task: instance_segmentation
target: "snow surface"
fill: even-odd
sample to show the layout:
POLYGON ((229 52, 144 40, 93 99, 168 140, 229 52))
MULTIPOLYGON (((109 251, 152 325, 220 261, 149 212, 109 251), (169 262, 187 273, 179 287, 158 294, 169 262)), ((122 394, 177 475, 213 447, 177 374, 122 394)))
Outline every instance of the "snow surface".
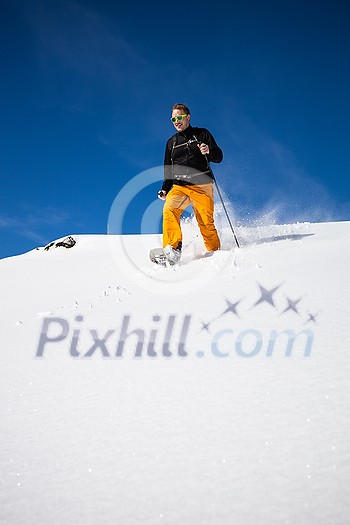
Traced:
POLYGON ((39 249, 0 261, 1 319, 1 359, 0 524, 81 524, 215 524, 258 525, 297 524, 350 524, 349 482, 350 478, 350 338, 347 320, 350 309, 349 281, 350 223, 299 224, 238 228, 242 249, 235 249, 230 230, 221 231, 223 250, 206 259, 198 256, 205 251, 194 225, 186 222, 183 263, 175 268, 159 268, 148 261, 148 249, 160 245, 159 235, 128 236, 72 235, 78 243, 72 248, 39 249))

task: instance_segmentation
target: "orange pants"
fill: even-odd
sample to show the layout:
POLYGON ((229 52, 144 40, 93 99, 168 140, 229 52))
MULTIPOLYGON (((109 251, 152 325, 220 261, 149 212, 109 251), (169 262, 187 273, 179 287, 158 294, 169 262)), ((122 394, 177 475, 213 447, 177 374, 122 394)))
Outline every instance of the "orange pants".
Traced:
POLYGON ((217 251, 220 247, 220 241, 214 223, 214 200, 213 183, 201 185, 192 185, 186 186, 174 185, 167 195, 163 211, 163 247, 170 245, 176 249, 179 242, 182 242, 182 234, 180 224, 180 216, 187 206, 192 205, 204 242, 205 246, 208 251, 217 251))

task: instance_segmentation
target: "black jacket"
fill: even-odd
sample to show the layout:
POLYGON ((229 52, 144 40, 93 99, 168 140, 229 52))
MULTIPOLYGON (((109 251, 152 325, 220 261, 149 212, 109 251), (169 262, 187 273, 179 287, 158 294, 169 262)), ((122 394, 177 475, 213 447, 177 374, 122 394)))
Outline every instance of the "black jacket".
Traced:
POLYGON ((214 176, 210 166, 210 162, 220 163, 223 158, 223 154, 212 135, 207 129, 190 126, 183 131, 175 134, 167 141, 164 160, 164 180, 162 189, 169 192, 173 184, 183 185, 204 184, 209 182, 213 182, 214 176), (209 146, 209 155, 203 155, 197 145, 202 142, 209 146))

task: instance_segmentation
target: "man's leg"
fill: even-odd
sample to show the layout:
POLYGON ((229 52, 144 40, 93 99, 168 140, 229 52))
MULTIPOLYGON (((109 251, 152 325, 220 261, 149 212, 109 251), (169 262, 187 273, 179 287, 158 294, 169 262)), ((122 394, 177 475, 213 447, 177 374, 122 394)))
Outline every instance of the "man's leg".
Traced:
POLYGON ((208 251, 217 251, 220 247, 220 241, 214 222, 214 193, 212 184, 206 184, 193 187, 192 186, 190 198, 194 211, 204 242, 205 246, 208 251))
POLYGON ((182 234, 180 224, 180 218, 182 213, 191 202, 185 193, 186 189, 182 190, 181 186, 174 186, 167 195, 163 210, 163 247, 169 245, 176 249, 182 241, 182 234))

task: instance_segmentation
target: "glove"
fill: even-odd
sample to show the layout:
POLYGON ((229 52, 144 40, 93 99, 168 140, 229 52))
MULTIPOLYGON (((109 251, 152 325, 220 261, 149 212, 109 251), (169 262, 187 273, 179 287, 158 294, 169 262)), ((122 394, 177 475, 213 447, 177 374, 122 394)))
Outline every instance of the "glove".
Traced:
POLYGON ((158 193, 158 198, 162 200, 165 200, 166 196, 166 191, 164 190, 160 190, 158 193))

